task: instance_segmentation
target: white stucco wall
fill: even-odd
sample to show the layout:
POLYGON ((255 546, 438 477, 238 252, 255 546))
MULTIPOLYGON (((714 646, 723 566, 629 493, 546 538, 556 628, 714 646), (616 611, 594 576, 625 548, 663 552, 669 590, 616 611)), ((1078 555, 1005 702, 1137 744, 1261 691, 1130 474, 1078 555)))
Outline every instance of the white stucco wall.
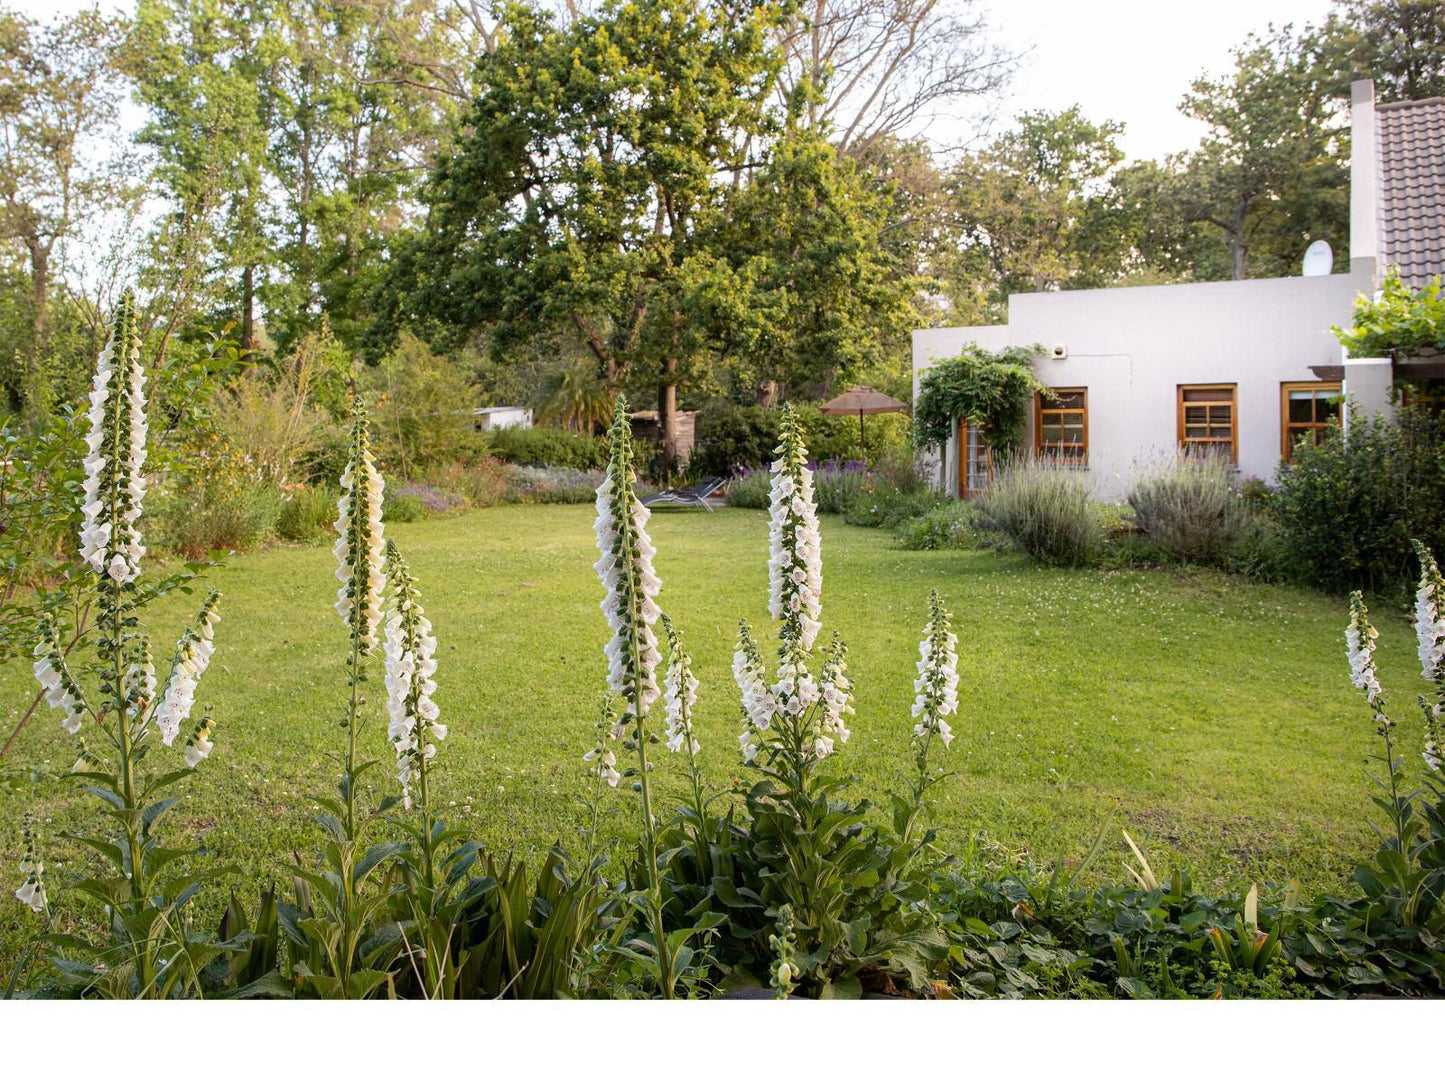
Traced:
POLYGON ((478 430, 493 430, 508 427, 532 427, 532 409, 522 407, 501 407, 499 408, 480 408, 473 411, 478 430))
MULTIPOLYGON (((1281 455, 1280 407, 1282 382, 1316 380, 1310 365, 1340 365, 1341 351, 1329 328, 1349 321, 1355 295, 1373 288, 1371 269, 1363 262, 1353 274, 1014 295, 1006 327, 926 329, 913 333, 915 394, 921 374, 934 362, 954 355, 971 340, 987 347, 1041 345, 1045 353, 1034 365, 1041 380, 1054 387, 1085 387, 1088 391, 1089 473, 1098 494, 1111 500, 1124 496, 1131 468, 1151 455, 1176 446, 1178 384, 1237 383, 1238 469, 1242 475, 1272 479, 1281 455), (1055 344, 1067 348, 1067 359, 1055 362, 1046 355, 1055 344)), ((939 483, 956 493, 956 448, 943 455, 947 468, 939 483)))

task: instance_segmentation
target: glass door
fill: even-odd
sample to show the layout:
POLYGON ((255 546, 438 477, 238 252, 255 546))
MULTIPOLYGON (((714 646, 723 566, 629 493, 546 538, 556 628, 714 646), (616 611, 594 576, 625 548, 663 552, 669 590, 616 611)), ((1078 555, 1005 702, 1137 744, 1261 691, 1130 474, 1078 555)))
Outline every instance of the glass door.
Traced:
POLYGON ((979 495, 986 491, 991 481, 992 469, 991 449, 982 438, 982 434, 978 426, 970 424, 966 419, 959 422, 959 438, 960 460, 959 469, 960 489, 959 496, 964 499, 979 495))

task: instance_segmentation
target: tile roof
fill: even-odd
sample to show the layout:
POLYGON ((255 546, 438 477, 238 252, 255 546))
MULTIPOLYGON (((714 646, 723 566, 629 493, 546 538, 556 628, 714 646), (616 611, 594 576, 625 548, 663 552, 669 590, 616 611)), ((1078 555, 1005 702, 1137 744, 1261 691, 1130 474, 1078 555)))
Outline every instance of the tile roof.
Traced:
POLYGON ((1435 275, 1445 275, 1445 97, 1410 102, 1384 103, 1376 107, 1379 178, 1378 217, 1380 257, 1384 264, 1397 266, 1405 282, 1418 286, 1435 275))

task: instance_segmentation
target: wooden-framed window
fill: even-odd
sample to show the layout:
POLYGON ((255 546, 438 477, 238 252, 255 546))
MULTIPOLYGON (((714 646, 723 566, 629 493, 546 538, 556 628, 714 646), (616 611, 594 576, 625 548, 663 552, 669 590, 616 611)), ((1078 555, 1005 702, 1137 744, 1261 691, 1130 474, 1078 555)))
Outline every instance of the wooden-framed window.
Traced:
POLYGON ((1237 421, 1237 386, 1233 384, 1209 384, 1205 385, 1179 385, 1177 391, 1178 438, 1181 449, 1188 453, 1226 455, 1231 464, 1237 461, 1238 426, 1237 421))
POLYGON ((1035 453, 1042 458, 1046 457, 1066 466, 1086 466, 1088 458, 1088 417, 1087 388, 1054 388, 1051 396, 1043 392, 1035 393, 1035 453))
POLYGON ((1316 444, 1320 443, 1328 432, 1340 426, 1342 417, 1341 383, 1337 382, 1316 381, 1312 382, 1287 382, 1281 384, 1281 418, 1282 458, 1287 463, 1292 462, 1292 451, 1301 439, 1316 444))
POLYGON ((980 427, 969 423, 965 418, 959 421, 959 497, 965 499, 981 495, 986 492, 992 480, 993 468, 991 449, 985 440, 980 427))
POLYGON ((1437 416, 1445 411, 1445 380, 1438 378, 1417 378, 1400 380, 1395 383, 1399 391, 1399 401, 1402 407, 1419 409, 1433 416, 1437 416))

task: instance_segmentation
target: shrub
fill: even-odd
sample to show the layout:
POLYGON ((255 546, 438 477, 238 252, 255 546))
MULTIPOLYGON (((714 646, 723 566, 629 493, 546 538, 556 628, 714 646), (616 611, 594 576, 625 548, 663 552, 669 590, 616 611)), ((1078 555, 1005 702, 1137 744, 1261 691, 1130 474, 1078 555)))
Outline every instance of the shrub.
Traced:
POLYGON ((765 509, 769 508, 770 482, 767 470, 745 469, 732 478, 727 489, 727 502, 729 506, 754 509, 765 509))
POLYGON ((253 548, 275 533, 284 501, 280 488, 267 482, 242 483, 234 488, 209 487, 177 494, 160 504, 157 531, 164 546, 187 558, 200 559, 213 550, 245 551, 253 548))
POLYGON ((1356 587, 1383 589, 1403 585, 1410 576, 1412 558, 1410 538, 1418 538, 1438 552, 1445 549, 1445 418, 1431 417, 1422 410, 1401 408, 1395 420, 1352 418, 1348 439, 1334 431, 1318 446, 1297 449, 1292 466, 1280 465, 1273 505, 1293 573, 1302 580, 1332 591, 1356 587))
POLYGON ((520 466, 513 469, 510 476, 508 498, 518 503, 553 504, 590 504, 596 500, 598 486, 604 481, 601 472, 581 471, 558 467, 542 467, 520 466))
POLYGON ((909 550, 980 549, 985 541, 978 506, 972 502, 950 501, 938 505, 900 525, 894 533, 901 547, 909 550))
POLYGON ((1014 546, 1048 565, 1073 566, 1087 564, 1100 549, 1101 531, 1091 500, 1087 479, 1082 473, 1030 457, 1020 457, 1003 463, 987 493, 978 501, 982 522, 1008 539, 1014 546))
POLYGON ((1223 563, 1228 552, 1243 536, 1250 518, 1244 500, 1234 489, 1233 472, 1227 463, 1216 457, 1175 454, 1144 466, 1137 474, 1128 498, 1140 529, 1165 553, 1178 560, 1217 565, 1223 563))
POLYGON ((383 509, 383 519, 389 523, 409 523, 418 521, 424 517, 427 510, 423 498, 413 493, 394 492, 386 494, 383 509))
POLYGON ((424 486, 461 499, 466 506, 477 508, 489 507, 502 503, 507 499, 511 475, 516 468, 500 459, 488 456, 466 463, 453 462, 429 469, 420 481, 424 486))
POLYGON ((437 355, 413 335, 403 332, 396 349, 367 374, 367 385, 377 402, 373 429, 376 454, 397 478, 408 479, 438 464, 470 459, 485 454, 489 444, 486 434, 477 432, 469 407, 473 400, 473 390, 462 372, 451 360, 437 355))
POLYGON ((309 543, 319 541, 331 533, 337 514, 337 495, 324 487, 303 485, 298 483, 285 489, 276 524, 276 534, 284 540, 300 543, 309 543))
POLYGON ((861 493, 859 498, 844 514, 844 521, 853 526, 891 528, 920 516, 948 498, 927 489, 902 490, 886 485, 877 485, 861 493))
POLYGON ((1282 530, 1276 520, 1266 514, 1249 517, 1241 536, 1226 556, 1225 567, 1229 571, 1267 582, 1281 584, 1289 582, 1295 575, 1282 530))
POLYGON ((336 345, 327 328, 301 337, 291 354, 275 365, 258 365, 248 370, 216 396, 211 411, 211 428, 222 446, 242 450, 250 479, 283 486, 294 480, 304 480, 310 463, 315 459, 330 425, 326 415, 312 400, 313 385, 332 361, 336 345))
POLYGON ((468 503, 464 497, 440 487, 425 483, 409 482, 397 487, 395 491, 395 499, 414 498, 421 503, 424 512, 428 515, 441 515, 465 509, 468 503))
POLYGON ((594 437, 549 427, 505 427, 491 432, 492 448, 496 455, 507 462, 527 466, 554 466, 580 471, 598 471, 605 463, 607 451, 605 441, 594 437))
POLYGON ((844 513, 845 522, 856 526, 875 527, 895 527, 919 516, 948 499, 928 486, 918 472, 908 452, 904 450, 881 460, 851 506, 844 513))
POLYGON ((840 515, 846 513, 857 501, 864 492, 870 477, 865 464, 857 459, 843 462, 833 460, 814 467, 814 483, 817 506, 820 513, 840 515))
MULTIPOLYGON (((757 468, 769 465, 778 442, 780 411, 757 406, 723 402, 706 405, 697 416, 696 444, 689 461, 690 476, 726 476, 744 468, 757 468)), ((810 433, 809 451, 817 462, 860 460, 864 458, 857 416, 824 416, 815 404, 793 408, 810 433)), ((875 462, 906 449, 909 437, 909 419, 904 413, 870 416, 865 423, 868 460, 875 462)))

